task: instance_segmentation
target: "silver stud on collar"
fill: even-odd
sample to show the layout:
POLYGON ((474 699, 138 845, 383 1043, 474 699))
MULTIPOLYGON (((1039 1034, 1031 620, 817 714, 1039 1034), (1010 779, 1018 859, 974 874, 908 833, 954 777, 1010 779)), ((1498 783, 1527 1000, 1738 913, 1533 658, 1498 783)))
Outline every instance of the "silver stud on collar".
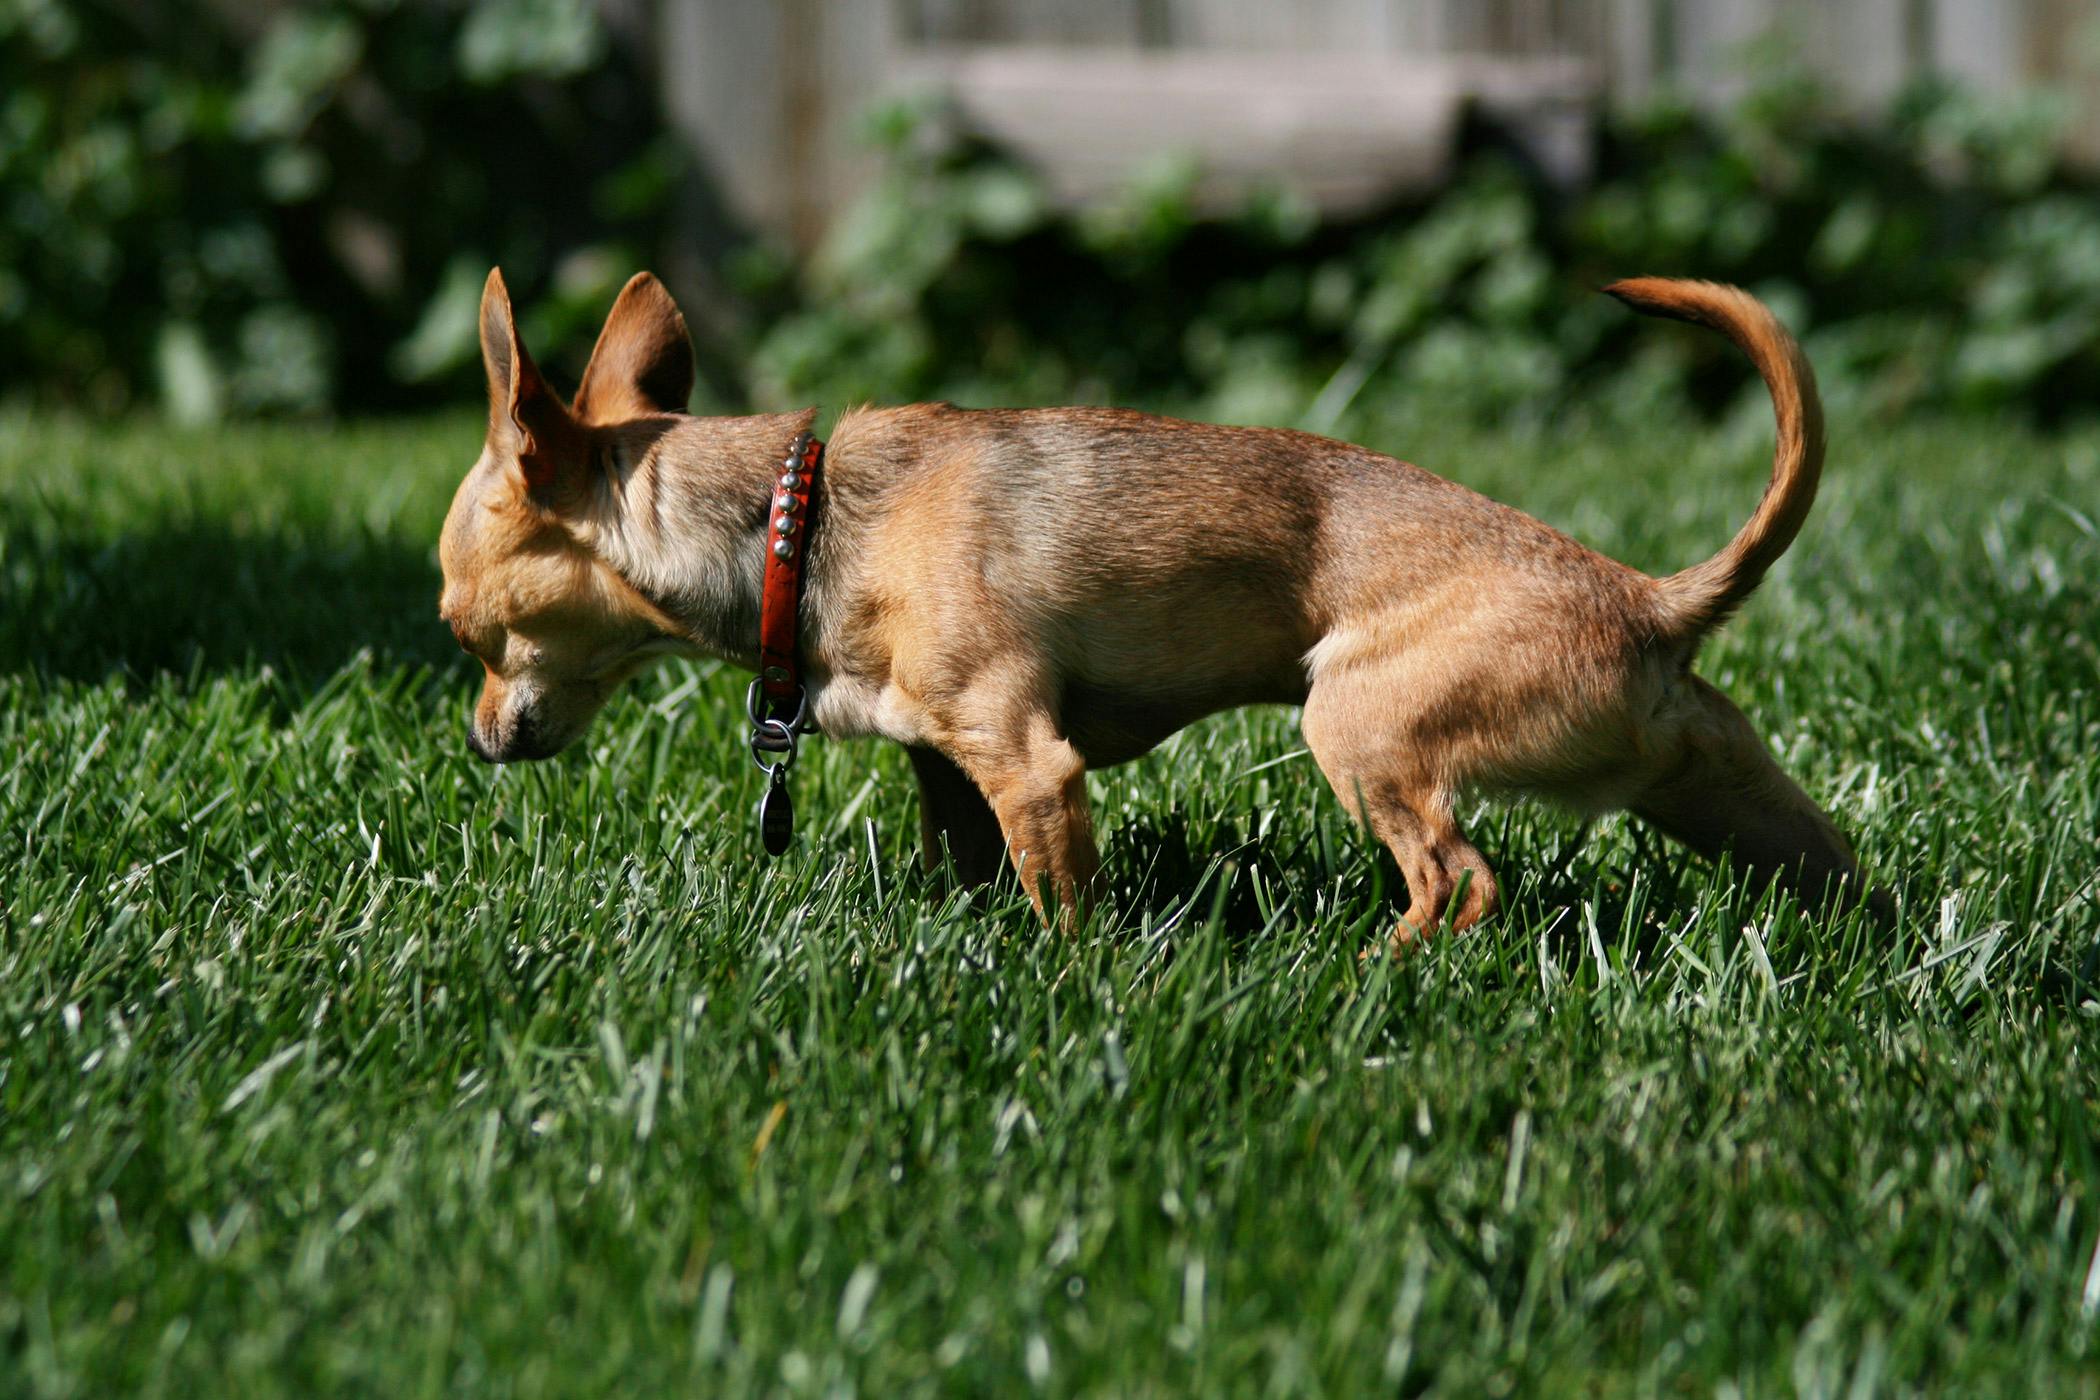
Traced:
POLYGON ((773 551, 776 557, 785 560, 791 557, 794 552, 794 546, 792 542, 784 537, 774 542, 773 551))

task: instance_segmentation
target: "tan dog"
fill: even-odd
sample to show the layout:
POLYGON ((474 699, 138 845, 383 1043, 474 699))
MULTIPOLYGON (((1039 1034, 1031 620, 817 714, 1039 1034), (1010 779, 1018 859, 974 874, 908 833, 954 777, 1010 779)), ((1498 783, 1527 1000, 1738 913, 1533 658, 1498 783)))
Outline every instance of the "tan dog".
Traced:
MULTIPOLYGON (((1789 334, 1747 293, 1713 284, 1639 278, 1608 289, 1635 309, 1715 327, 1748 354, 1770 387, 1779 426, 1772 479, 1750 522, 1711 560, 1658 580, 1596 554, 1534 519, 1414 467, 1345 443, 1282 430, 1206 426, 1113 409, 962 411, 940 404, 847 412, 832 435, 806 569, 801 639, 815 722, 831 736, 881 735, 907 746, 920 784, 926 857, 948 851, 967 880, 990 879, 1008 852, 1040 908, 1044 884, 1074 909, 1097 869, 1083 774, 1134 758, 1202 715, 1249 703, 1301 704, 1304 740, 1344 804, 1393 850, 1413 900, 1395 939, 1480 921, 1499 903, 1494 873, 1454 820, 1454 802, 1468 790, 1539 794, 1589 814, 1627 808, 1678 840, 1820 899, 1855 897, 1859 874, 1845 839, 1773 760, 1742 713, 1688 668, 1701 639, 1750 593, 1799 531, 1817 488, 1824 439, 1812 374, 1789 334)), ((703 652, 753 667, 773 474, 813 412, 730 418, 688 417, 693 358, 681 314, 655 278, 638 274, 614 305, 571 407, 550 391, 519 340, 501 273, 490 274, 480 320, 492 408, 485 449, 459 489, 442 533, 443 617, 487 671, 468 742, 489 761, 543 758, 572 742, 618 684, 663 652, 703 652)))

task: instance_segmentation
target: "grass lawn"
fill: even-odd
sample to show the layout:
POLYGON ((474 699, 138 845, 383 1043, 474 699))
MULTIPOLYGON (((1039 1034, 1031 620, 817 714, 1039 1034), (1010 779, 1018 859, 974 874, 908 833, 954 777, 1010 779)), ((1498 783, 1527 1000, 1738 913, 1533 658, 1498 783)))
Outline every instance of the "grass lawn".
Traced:
MULTIPOLYGON (((1788 560, 1702 659, 1906 903, 1898 931, 1810 921, 1616 819, 1594 829, 1529 806, 1472 814, 1511 907, 1483 929, 1399 962, 1370 958, 1405 895, 1389 858, 1350 829, 1277 710, 1220 717, 1094 785, 1117 907, 1078 941, 1041 933, 1012 888, 969 902, 918 872, 909 770, 879 746, 814 743, 796 780, 802 842, 777 864, 758 852, 736 674, 680 665, 646 679, 560 762, 491 771, 462 744, 472 678, 434 614, 436 523, 480 430, 470 416, 438 423, 196 433, 0 418, 0 1394, 1318 1394, 1535 1391, 2100 1393, 2100 1081, 2100 537, 2100 437, 2025 437, 1992 423, 1837 429, 1823 500, 1788 560)), ((1746 517, 1766 472, 1763 430, 1377 440, 1655 571, 1704 558, 1746 517)))

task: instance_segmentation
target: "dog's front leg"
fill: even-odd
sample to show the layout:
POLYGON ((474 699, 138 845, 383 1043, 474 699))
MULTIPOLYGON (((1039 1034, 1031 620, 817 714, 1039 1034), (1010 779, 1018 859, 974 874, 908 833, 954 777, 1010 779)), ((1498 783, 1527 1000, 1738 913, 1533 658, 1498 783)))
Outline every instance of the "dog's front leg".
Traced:
POLYGON ((1058 901, 1056 919, 1068 932, 1077 928, 1091 894, 1099 864, 1085 787, 1085 761, 1045 713, 1025 715, 1010 727, 1002 726, 1004 743, 969 743, 953 756, 984 795, 1001 828, 1007 849, 1030 899, 1047 923, 1053 918, 1048 899, 1058 901))
POLYGON ((958 880, 966 887, 982 886, 996 879, 1005 850, 1001 824, 979 788, 956 764, 932 747, 906 745, 919 788, 923 856, 928 870, 938 870, 946 860, 952 862, 958 880))

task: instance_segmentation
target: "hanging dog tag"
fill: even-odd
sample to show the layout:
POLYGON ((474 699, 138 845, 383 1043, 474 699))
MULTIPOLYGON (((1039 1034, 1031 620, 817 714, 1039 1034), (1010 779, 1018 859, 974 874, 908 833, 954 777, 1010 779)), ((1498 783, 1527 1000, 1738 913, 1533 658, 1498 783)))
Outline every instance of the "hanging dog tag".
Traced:
POLYGON ((777 857, 786 851, 793 839, 793 811, 783 767, 774 770, 766 792, 760 802, 759 819, 763 846, 769 855, 777 857))

